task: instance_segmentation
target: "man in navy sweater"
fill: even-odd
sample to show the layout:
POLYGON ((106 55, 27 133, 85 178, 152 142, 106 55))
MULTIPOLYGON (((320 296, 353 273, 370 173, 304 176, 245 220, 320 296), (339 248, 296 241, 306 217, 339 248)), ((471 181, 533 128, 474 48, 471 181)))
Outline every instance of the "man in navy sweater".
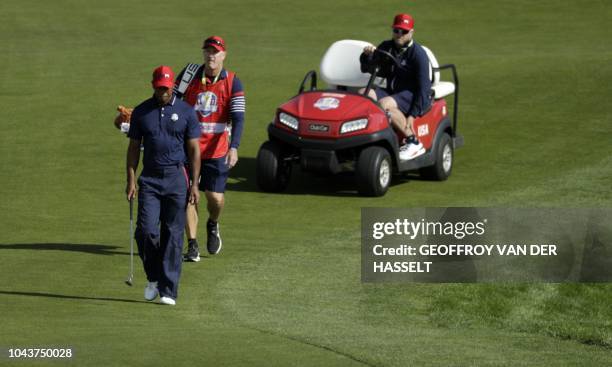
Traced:
POLYGON ((381 66, 378 76, 386 78, 386 88, 377 88, 370 90, 369 96, 380 103, 383 108, 389 113, 391 122, 400 136, 406 136, 406 143, 401 147, 399 156, 401 160, 408 160, 413 159, 425 153, 425 149, 415 136, 413 130, 413 125, 415 118, 423 115, 429 108, 431 104, 431 93, 430 66, 428 57, 424 49, 413 40, 414 30, 414 19, 408 14, 397 14, 394 19, 392 27, 393 31, 391 40, 383 41, 377 48, 389 52, 398 59, 400 67, 384 56, 374 53, 376 47, 366 45, 360 57, 361 68, 362 72, 370 72, 376 64, 381 66))

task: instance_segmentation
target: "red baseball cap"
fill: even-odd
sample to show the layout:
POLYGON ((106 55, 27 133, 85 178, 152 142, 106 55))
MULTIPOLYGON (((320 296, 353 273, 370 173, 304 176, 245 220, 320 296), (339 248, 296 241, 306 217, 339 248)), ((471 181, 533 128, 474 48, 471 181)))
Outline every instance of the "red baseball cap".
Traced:
POLYGON ((173 70, 168 66, 163 65, 156 68, 153 73, 153 78, 152 83, 154 88, 162 87, 173 88, 174 86, 174 82, 175 76, 173 70))
POLYGON ((395 16, 394 19, 393 23, 392 28, 397 28, 402 29, 408 31, 412 30, 414 27, 414 21, 411 15, 402 13, 395 16))
POLYGON ((211 36, 206 39, 203 44, 202 49, 204 49, 208 47, 212 47, 218 50, 219 51, 225 51, 226 49, 225 43, 223 39, 221 37, 217 36, 211 36))

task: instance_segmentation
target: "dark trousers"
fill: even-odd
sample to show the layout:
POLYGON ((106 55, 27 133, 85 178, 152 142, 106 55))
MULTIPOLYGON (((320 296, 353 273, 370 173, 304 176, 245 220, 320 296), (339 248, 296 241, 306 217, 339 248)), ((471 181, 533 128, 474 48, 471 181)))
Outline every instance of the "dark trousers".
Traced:
POLYGON ((138 180, 139 189, 138 196, 138 214, 135 238, 138 245, 139 255, 143 262, 145 272, 149 281, 157 281, 159 291, 161 296, 168 296, 176 299, 182 264, 182 251, 188 183, 185 169, 181 166, 173 166, 160 169, 152 170, 145 168, 138 180))

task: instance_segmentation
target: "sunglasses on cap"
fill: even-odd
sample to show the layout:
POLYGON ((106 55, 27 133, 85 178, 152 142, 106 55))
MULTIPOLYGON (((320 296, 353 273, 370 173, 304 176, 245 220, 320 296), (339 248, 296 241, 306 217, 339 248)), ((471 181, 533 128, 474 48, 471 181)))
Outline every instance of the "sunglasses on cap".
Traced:
POLYGON ((205 47, 211 45, 216 45, 220 46, 224 48, 225 47, 224 44, 219 41, 215 39, 209 39, 205 41, 205 47))
POLYGON ((410 32, 410 31, 398 28, 393 28, 393 33, 397 34, 404 35, 410 32))

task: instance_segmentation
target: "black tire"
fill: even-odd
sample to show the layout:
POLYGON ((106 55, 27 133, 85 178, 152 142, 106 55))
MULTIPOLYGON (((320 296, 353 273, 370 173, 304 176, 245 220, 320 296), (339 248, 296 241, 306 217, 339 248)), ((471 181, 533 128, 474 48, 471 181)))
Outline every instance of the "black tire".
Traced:
POLYGON ((435 164, 431 166, 420 169, 421 176, 427 179, 441 181, 446 180, 451 174, 454 162, 454 151, 451 138, 447 133, 443 133, 438 143, 434 148, 435 156, 435 164))
POLYGON ((384 148, 377 146, 371 146, 361 151, 356 166, 356 175, 358 191, 361 195, 368 196, 383 196, 387 191, 391 182, 392 170, 392 162, 389 152, 384 148))
POLYGON ((267 141, 261 146, 257 155, 256 175, 257 179, 257 183, 260 189, 267 192, 279 192, 284 190, 288 186, 291 174, 291 162, 285 161, 282 148, 278 143, 271 141, 267 141))

